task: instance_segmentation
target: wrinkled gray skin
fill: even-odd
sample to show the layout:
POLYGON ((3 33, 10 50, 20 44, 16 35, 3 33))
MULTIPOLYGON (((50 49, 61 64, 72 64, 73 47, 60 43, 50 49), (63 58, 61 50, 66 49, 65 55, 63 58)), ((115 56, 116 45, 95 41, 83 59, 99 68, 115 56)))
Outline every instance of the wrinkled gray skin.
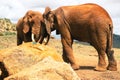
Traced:
MULTIPOLYGON (((48 36, 44 35, 45 30, 46 32, 45 27, 45 26, 42 14, 40 12, 29 10, 25 15, 23 18, 19 19, 19 20, 16 27, 17 31, 17 45, 18 45, 22 44, 23 40, 25 42, 31 42, 32 41, 42 43, 43 39, 44 38, 48 36), (43 29, 44 31, 44 32, 42 31, 43 29)), ((47 40, 48 41, 44 44, 47 44, 49 40, 47 40)), ((49 37, 47 38, 49 39, 49 37)))
POLYGON ((50 35, 51 31, 56 30, 57 30, 57 34, 58 32, 61 36, 61 40, 63 47, 63 57, 64 61, 69 63, 70 62, 73 69, 79 69, 79 65, 73 54, 72 46, 73 42, 74 39, 80 41, 88 42, 89 43, 97 50, 98 54, 98 66, 94 69, 100 71, 104 71, 107 69, 112 71, 116 71, 117 69, 117 64, 114 57, 114 52, 112 49, 112 44, 113 36, 112 38, 113 30, 113 24, 111 19, 109 15, 103 8, 98 5, 89 3, 89 4, 78 5, 74 6, 66 6, 60 7, 57 9, 53 11, 48 7, 47 6, 43 15, 45 20, 45 21, 47 33, 44 33, 50 35), (105 54, 107 55, 108 59, 108 67, 105 60, 105 54))

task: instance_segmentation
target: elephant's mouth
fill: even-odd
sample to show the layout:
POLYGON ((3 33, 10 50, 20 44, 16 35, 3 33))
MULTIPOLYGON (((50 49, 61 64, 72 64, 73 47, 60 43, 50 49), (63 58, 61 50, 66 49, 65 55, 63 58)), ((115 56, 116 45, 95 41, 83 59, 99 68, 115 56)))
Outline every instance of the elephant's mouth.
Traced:
POLYGON ((35 36, 32 32, 31 39, 32 37, 32 42, 34 43, 38 43, 42 44, 44 40, 45 44, 46 45, 47 45, 49 41, 50 37, 48 34, 47 39, 45 39, 45 37, 41 35, 39 39, 37 41, 35 40, 35 36))

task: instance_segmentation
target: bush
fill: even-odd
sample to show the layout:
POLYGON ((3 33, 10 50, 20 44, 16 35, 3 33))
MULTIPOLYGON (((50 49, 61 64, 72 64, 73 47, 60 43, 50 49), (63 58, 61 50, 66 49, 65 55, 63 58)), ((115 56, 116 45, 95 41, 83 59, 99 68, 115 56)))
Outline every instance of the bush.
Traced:
POLYGON ((5 32, 0 32, 0 36, 12 35, 16 35, 16 32, 13 32, 7 31, 5 32))

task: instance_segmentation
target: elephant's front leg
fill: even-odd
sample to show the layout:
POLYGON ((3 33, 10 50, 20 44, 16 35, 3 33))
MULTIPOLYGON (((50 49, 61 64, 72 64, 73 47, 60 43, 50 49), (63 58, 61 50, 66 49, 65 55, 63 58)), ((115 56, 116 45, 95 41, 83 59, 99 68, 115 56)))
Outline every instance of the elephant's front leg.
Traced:
POLYGON ((22 39, 18 34, 17 32, 17 46, 21 44, 22 44, 23 40, 22 39))
POLYGON ((63 53, 62 57, 63 55, 63 60, 68 63, 70 62, 71 65, 74 70, 79 69, 79 65, 77 63, 73 54, 72 46, 73 40, 69 39, 62 38, 61 41, 62 41, 63 49, 63 53))

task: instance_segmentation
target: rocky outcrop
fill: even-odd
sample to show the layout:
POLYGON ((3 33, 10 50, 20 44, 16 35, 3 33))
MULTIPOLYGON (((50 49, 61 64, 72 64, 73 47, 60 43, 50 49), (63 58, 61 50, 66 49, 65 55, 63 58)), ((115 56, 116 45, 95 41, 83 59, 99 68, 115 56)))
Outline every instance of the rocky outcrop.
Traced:
POLYGON ((0 18, 0 31, 15 31, 16 29, 15 24, 14 24, 9 20, 11 19, 4 18, 0 18))
POLYGON ((8 77, 5 80, 37 80, 57 80, 55 79, 62 80, 79 80, 79 78, 76 74, 72 69, 70 65, 66 63, 63 62, 61 55, 57 53, 55 49, 48 46, 38 44, 34 45, 31 43, 25 43, 19 46, 2 50, 0 50, 0 60, 1 64, 0 67, 2 72, 1 76, 1 80, 2 79, 6 77, 8 77))
POLYGON ((4 18, 0 18, 0 36, 9 35, 16 34, 16 24, 13 23, 9 20, 11 19, 4 18))

